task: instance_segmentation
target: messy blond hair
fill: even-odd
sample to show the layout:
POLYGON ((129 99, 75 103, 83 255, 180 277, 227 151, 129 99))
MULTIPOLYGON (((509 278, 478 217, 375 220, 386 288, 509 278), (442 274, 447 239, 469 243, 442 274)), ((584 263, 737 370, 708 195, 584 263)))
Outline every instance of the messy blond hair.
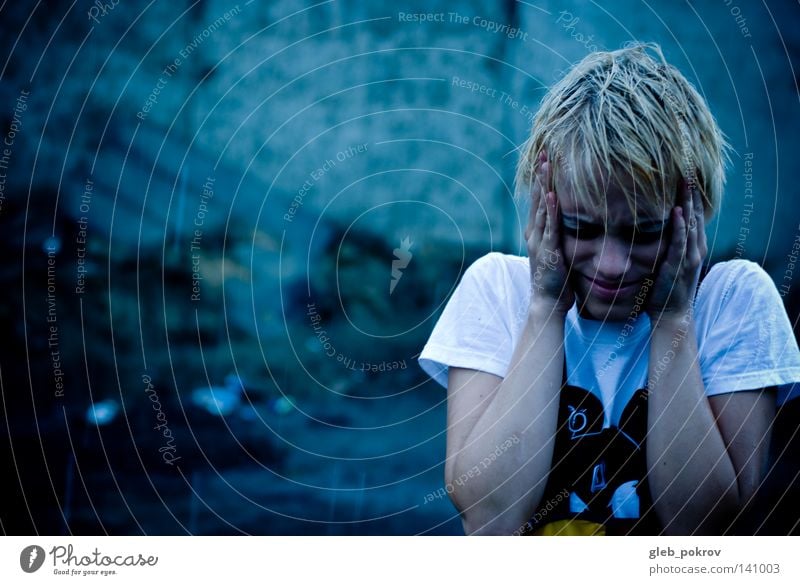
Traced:
POLYGON ((706 220, 710 220, 720 208, 725 179, 724 169, 729 147, 704 99, 678 70, 667 63, 659 46, 653 43, 634 43, 616 51, 592 53, 577 64, 547 92, 534 119, 530 137, 523 145, 515 181, 519 192, 529 193, 541 151, 545 149, 553 169, 553 181, 560 176, 571 185, 580 203, 591 208, 605 209, 605 191, 611 183, 621 187, 634 217, 660 218, 676 204, 676 197, 684 179, 693 182, 701 194, 706 220))

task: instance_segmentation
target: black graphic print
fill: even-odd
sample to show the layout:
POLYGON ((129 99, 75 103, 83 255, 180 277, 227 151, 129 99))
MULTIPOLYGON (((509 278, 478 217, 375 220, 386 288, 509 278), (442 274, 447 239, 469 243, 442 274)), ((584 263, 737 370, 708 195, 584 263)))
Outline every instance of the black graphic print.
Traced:
POLYGON ((607 534, 658 534, 646 477, 645 442, 647 431, 647 388, 642 388, 635 391, 624 409, 617 425, 603 429, 604 411, 602 402, 594 394, 580 387, 566 384, 562 387, 559 406, 557 434, 551 471, 542 503, 552 502, 554 494, 566 489, 570 494, 573 506, 580 511, 570 511, 570 500, 555 498, 559 503, 551 512, 536 515, 538 522, 530 521, 531 532, 550 522, 570 518, 582 519, 605 525, 607 534))

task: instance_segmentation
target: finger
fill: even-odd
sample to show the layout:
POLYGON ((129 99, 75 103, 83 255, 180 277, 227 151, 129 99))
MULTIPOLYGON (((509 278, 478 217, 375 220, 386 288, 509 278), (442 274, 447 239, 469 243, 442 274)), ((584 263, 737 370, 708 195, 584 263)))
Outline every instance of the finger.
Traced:
POLYGON ((554 191, 550 191, 547 195, 548 218, 546 234, 546 242, 545 249, 555 253, 561 259, 560 220, 560 208, 557 196, 554 191))
POLYGON ((543 201, 544 197, 539 197, 534 210, 533 204, 531 210, 531 216, 528 229, 526 232, 526 240, 529 245, 529 249, 536 249, 541 241, 546 219, 545 214, 546 210, 543 201))
POLYGON ((547 234, 552 248, 558 245, 558 240, 557 240, 559 224, 558 219, 558 205, 555 193, 551 191, 547 193, 546 201, 548 213, 548 229, 547 234))
POLYGON ((674 226, 670 248, 668 252, 668 260, 673 267, 677 270, 680 266, 685 256, 687 241, 687 224, 684 217, 682 207, 676 207, 673 211, 674 216, 673 220, 674 226))
POLYGON ((699 254, 700 252, 701 261, 704 260, 707 255, 708 251, 707 241, 707 237, 705 232, 704 221, 702 214, 699 215, 697 228, 698 246, 699 254))
MULTIPOLYGON (((557 268, 561 271, 566 271, 563 250, 561 245, 560 230, 560 205, 557 195, 553 190, 547 193, 548 218, 547 237, 543 247, 547 254, 546 264, 551 268, 557 268)), ((569 286, 565 281, 562 287, 562 291, 569 286)))
POLYGON ((541 167, 541 180, 543 187, 543 193, 550 192, 553 188, 551 180, 552 170, 552 166, 549 161, 544 161, 541 167))
POLYGON ((547 215, 546 197, 540 197, 539 201, 539 205, 537 209, 536 222, 535 226, 540 238, 543 232, 546 225, 547 215))
POLYGON ((528 219, 524 233, 524 237, 525 241, 529 240, 534 225, 535 213, 534 207, 531 202, 528 219))
POLYGON ((688 225, 687 249, 687 253, 693 263, 702 264, 707 254, 707 239, 704 226, 704 219, 702 213, 693 212, 694 227, 688 225))
POLYGON ((544 238, 550 243, 551 237, 550 237, 553 226, 552 215, 551 194, 547 193, 545 197, 546 219, 544 234, 544 238))
POLYGON ((682 201, 678 204, 682 207, 682 216, 685 221, 692 217, 693 203, 693 180, 690 174, 683 179, 682 201))
POLYGON ((701 193, 696 182, 695 182, 692 194, 692 200, 693 204, 692 208, 695 227, 696 243, 700 256, 701 260, 705 258, 707 254, 707 238, 705 232, 705 227, 704 206, 701 193))
POLYGON ((546 160, 541 162, 536 172, 536 184, 538 191, 539 196, 544 196, 548 190, 547 175, 549 164, 546 160))
POLYGON ((697 177, 695 172, 695 174, 692 186, 692 211, 696 214, 702 216, 704 211, 703 204, 702 196, 700 192, 699 186, 697 182, 697 177))
POLYGON ((683 185, 683 203, 681 207, 681 214, 686 233, 683 244, 683 252, 684 256, 688 254, 692 262, 696 261, 695 253, 699 251, 698 244, 699 240, 698 235, 703 228, 699 223, 696 211, 697 191, 696 186, 695 177, 691 172, 684 178, 683 185))
POLYGON ((527 225, 525 231, 525 240, 528 240, 536 224, 536 216, 540 199, 536 192, 537 187, 536 186, 535 177, 532 177, 529 185, 530 203, 529 216, 527 225))
POLYGON ((697 224, 697 220, 693 210, 689 222, 687 222, 686 255, 692 261, 696 260, 695 254, 698 254, 698 236, 699 230, 697 224))
MULTIPOLYGON (((546 208, 543 207, 546 190, 545 176, 547 172, 547 154, 543 149, 538 156, 539 164, 536 166, 531 187, 531 193, 532 201, 529 219, 529 224, 525 234, 528 241, 535 230, 538 226, 543 234, 544 228, 544 221, 541 226, 538 223, 539 211, 541 208, 546 220, 546 208)), ((541 239, 541 233, 538 238, 541 239)))

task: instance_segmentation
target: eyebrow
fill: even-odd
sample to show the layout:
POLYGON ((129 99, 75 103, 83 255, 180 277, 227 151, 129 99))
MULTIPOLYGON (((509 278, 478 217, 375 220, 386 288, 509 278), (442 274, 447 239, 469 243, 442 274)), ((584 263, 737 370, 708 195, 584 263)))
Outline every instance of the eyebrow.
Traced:
POLYGON ((659 228, 659 229, 663 227, 669 223, 669 219, 664 219, 662 220, 650 220, 639 223, 637 226, 639 229, 648 228, 659 228))
POLYGON ((591 225, 601 225, 596 223, 591 220, 580 216, 574 216, 562 213, 563 219, 569 219, 577 222, 577 221, 591 225))

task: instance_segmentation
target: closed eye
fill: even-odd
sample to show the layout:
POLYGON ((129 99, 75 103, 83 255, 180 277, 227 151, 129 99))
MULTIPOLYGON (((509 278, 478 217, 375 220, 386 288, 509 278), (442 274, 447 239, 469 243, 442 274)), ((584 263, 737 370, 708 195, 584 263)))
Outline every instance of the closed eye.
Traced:
MULTIPOLYGON (((665 227, 669 222, 664 222, 643 224, 639 226, 626 228, 620 232, 626 241, 641 244, 649 244, 654 243, 665 237, 665 227)), ((577 239, 586 240, 590 240, 603 236, 605 230, 603 225, 588 222, 569 217, 562 216, 562 226, 565 234, 577 239)))
POLYGON ((666 237, 666 229, 668 226, 668 221, 645 224, 635 227, 632 231, 631 240, 636 243, 647 244, 656 242, 666 237))
POLYGON ((635 229, 632 235, 631 240, 636 243, 647 244, 659 241, 664 235, 661 229, 650 231, 646 231, 635 229))
POLYGON ((562 224, 565 234, 578 239, 587 240, 594 239, 603 235, 604 231, 603 226, 584 222, 580 222, 580 227, 573 220, 564 219, 562 224))

